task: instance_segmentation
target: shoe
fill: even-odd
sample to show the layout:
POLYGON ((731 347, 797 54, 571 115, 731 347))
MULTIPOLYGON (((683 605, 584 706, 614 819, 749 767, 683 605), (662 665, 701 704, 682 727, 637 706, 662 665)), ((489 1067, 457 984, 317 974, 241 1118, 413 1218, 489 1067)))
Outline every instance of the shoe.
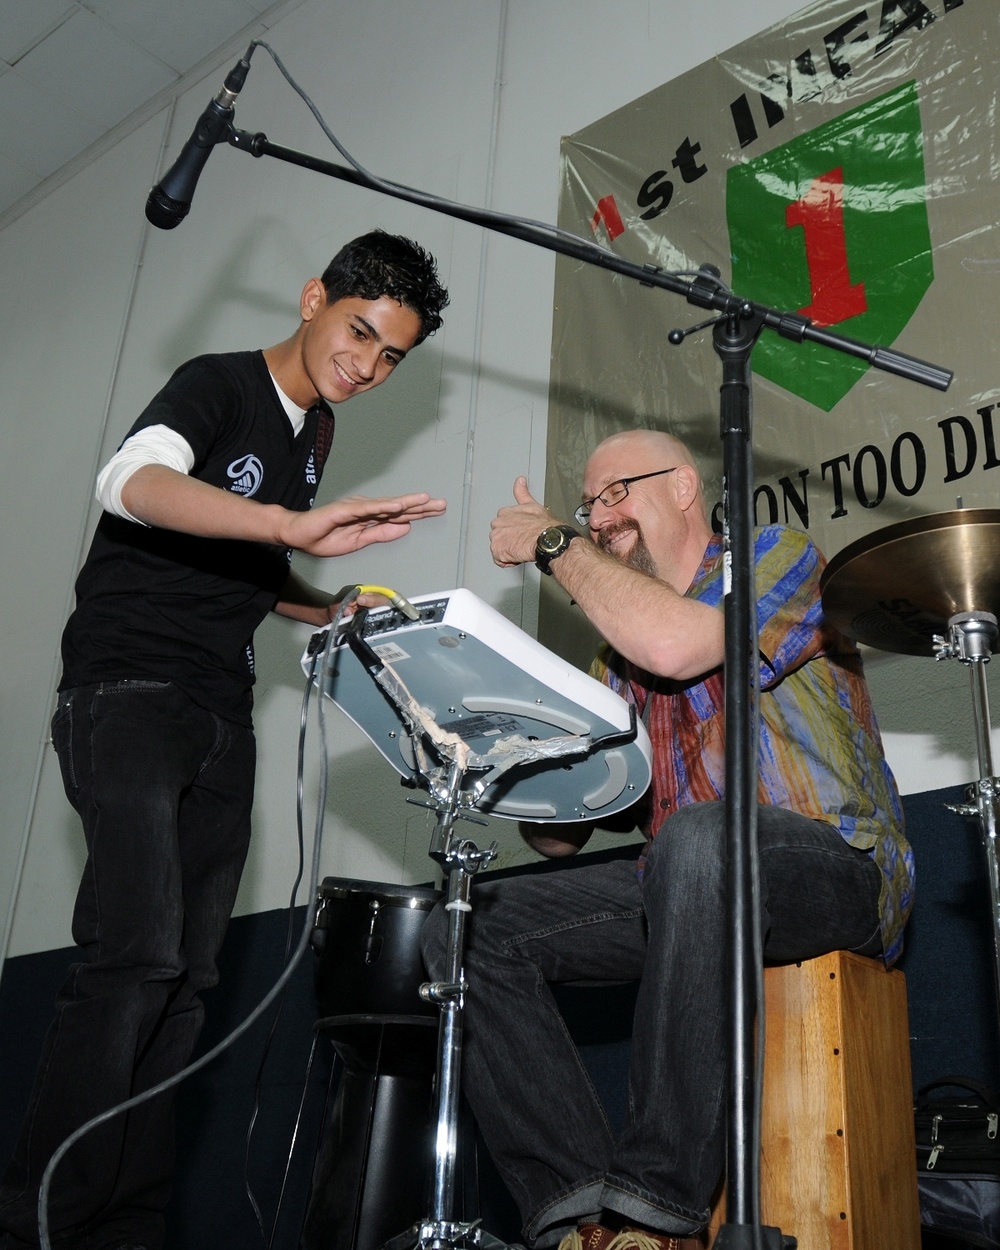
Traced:
POLYGON ((607 1250, 618 1235, 610 1230, 600 1225, 591 1223, 583 1223, 576 1229, 565 1235, 559 1243, 558 1250, 607 1250))
POLYGON ((586 1223, 564 1236, 557 1250, 704 1250, 702 1239, 675 1236, 662 1233, 655 1233, 627 1227, 616 1233, 599 1224, 586 1223))

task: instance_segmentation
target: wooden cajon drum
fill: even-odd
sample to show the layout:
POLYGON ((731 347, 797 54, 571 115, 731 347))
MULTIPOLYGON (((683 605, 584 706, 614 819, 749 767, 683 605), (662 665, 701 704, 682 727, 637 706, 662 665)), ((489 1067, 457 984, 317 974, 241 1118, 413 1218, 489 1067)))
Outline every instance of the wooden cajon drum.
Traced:
MULTIPOLYGON (((765 1060, 761 1145, 761 1221, 797 1238, 799 1250, 920 1250, 920 1234, 905 977, 899 971, 887 972, 880 962, 842 951, 800 963, 765 968, 765 1060)), ((724 1196, 714 1212, 710 1232, 713 1237, 724 1217, 724 1196)))

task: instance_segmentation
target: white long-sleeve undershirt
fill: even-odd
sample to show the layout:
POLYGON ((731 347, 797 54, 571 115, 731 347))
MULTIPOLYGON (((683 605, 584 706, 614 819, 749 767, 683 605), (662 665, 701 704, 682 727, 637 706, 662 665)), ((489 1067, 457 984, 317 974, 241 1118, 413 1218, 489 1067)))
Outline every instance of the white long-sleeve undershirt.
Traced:
MULTIPOLYGON (((121 492, 128 478, 141 467, 151 464, 163 465, 186 475, 190 473, 195 461, 194 451, 184 437, 165 424, 157 424, 146 428, 129 437, 99 473, 96 485, 96 498, 106 512, 144 526, 146 523, 131 515, 122 503, 121 492)), ((276 391, 292 427, 294 438, 302 430, 307 410, 296 405, 279 387, 272 377, 276 391)))

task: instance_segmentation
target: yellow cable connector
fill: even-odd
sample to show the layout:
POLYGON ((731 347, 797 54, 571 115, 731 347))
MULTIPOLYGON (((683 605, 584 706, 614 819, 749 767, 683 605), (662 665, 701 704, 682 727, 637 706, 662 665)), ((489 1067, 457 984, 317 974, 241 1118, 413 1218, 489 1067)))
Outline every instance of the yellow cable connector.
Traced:
POLYGON ((359 584, 357 588, 360 594, 380 594, 386 597, 395 608, 400 611, 409 619, 413 621, 419 621, 419 612, 405 597, 390 588, 382 586, 365 584, 359 584))

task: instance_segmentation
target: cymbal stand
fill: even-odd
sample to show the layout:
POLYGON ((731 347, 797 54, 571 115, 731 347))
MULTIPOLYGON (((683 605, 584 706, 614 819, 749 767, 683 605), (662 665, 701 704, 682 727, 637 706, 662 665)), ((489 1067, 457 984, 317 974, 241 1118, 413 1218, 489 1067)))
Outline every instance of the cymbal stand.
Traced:
POLYGON ((991 740, 991 727, 985 669, 998 633, 998 617, 984 610, 955 614, 948 622, 949 631, 946 637, 935 636, 934 647, 937 659, 955 658, 969 666, 972 691, 980 780, 968 789, 969 804, 947 806, 961 814, 979 819, 986 856, 991 902, 994 966, 998 1032, 1000 1032, 1000 859, 998 855, 998 803, 1000 799, 1000 780, 995 776, 991 740))

